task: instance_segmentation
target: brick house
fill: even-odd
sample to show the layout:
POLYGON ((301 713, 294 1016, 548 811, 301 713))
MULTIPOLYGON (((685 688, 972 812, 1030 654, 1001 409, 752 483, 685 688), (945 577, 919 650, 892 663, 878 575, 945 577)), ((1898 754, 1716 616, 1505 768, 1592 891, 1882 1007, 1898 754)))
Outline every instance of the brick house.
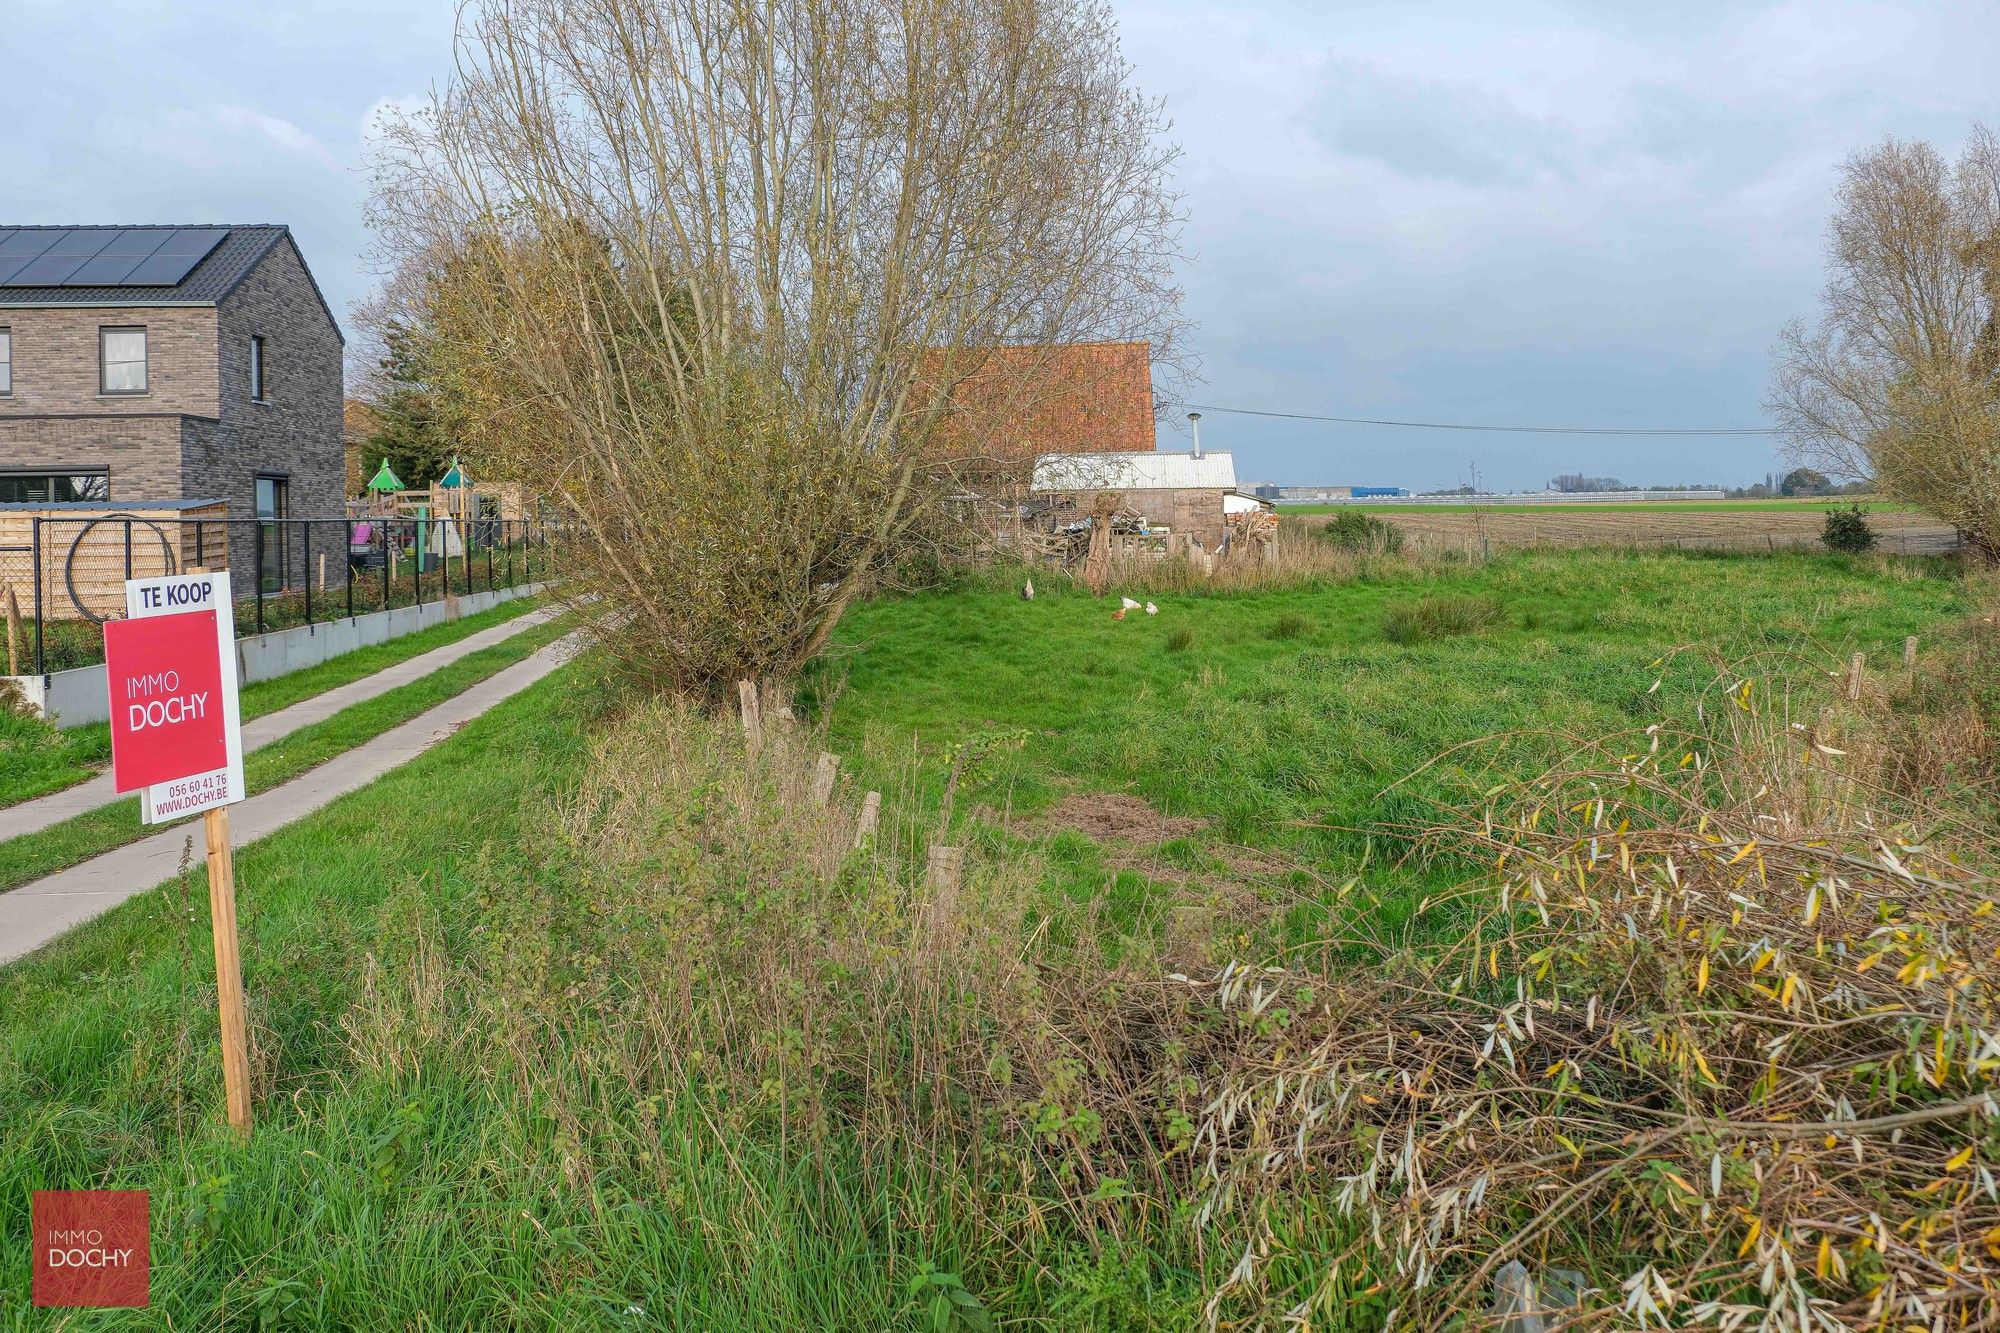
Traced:
MULTIPOLYGON (((285 225, 226 227, 0 227, 0 503, 100 503, 115 507, 151 501, 226 500, 231 518, 338 518, 343 514, 342 333, 285 225)), ((264 533, 267 584, 300 578, 301 555, 275 526, 264 533)), ((240 522, 231 528, 230 563, 238 571, 255 566, 259 529, 240 522)))
MULTIPOLYGON (((1013 346, 959 353, 948 395, 949 413, 941 428, 942 448, 955 456, 1003 467, 1028 465, 1039 455, 1058 452, 1149 452, 1155 449, 1155 408, 1148 341, 1013 346)), ((944 375, 943 354, 933 352, 919 364, 919 384, 944 375)))

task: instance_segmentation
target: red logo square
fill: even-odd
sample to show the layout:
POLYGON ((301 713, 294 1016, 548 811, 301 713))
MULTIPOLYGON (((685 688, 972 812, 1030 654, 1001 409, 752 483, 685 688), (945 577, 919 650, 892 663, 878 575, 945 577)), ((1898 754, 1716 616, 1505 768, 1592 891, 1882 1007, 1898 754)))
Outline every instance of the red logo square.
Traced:
POLYGON ((123 792, 221 769, 228 765, 216 612, 208 610, 106 622, 104 626, 115 790, 123 792))
POLYGON ((32 1303, 39 1307, 144 1307, 150 1303, 150 1216, 148 1192, 141 1190, 75 1190, 71 1191, 35 1191, 32 1196, 31 1244, 33 1256, 32 1303))

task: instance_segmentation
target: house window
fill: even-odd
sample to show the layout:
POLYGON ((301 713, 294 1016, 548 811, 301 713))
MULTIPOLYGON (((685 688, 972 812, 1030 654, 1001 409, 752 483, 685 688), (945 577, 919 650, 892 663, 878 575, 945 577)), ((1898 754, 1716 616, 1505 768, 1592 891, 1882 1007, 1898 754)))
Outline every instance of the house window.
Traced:
POLYGON ((107 327, 100 330, 100 392, 107 395, 120 394, 145 394, 148 390, 147 351, 147 336, 145 327, 107 327))
POLYGON ((11 353, 11 329, 0 328, 0 396, 10 395, 12 390, 11 381, 12 358, 11 353))
POLYGON ((250 338, 250 359, 249 363, 250 397, 253 401, 262 402, 267 400, 266 362, 265 357, 266 345, 264 336, 258 335, 250 338))
POLYGON ((257 568, 263 592, 276 592, 286 587, 289 567, 289 524, 285 522, 289 508, 287 477, 259 476, 255 482, 255 508, 257 520, 257 568))
POLYGON ((100 470, 56 473, 20 472, 0 472, 0 503, 53 503, 100 502, 108 500, 108 472, 100 470))

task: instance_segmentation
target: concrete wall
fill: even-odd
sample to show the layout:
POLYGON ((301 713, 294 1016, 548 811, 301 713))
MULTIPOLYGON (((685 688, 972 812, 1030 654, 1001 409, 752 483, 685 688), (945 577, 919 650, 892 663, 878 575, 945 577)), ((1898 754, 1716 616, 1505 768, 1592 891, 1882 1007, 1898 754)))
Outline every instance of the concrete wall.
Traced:
MULTIPOLYGON (((458 597, 449 603, 441 601, 241 638, 237 642, 239 684, 247 684, 301 670, 355 650, 394 639, 537 592, 547 585, 533 584, 458 597)), ((42 676, 0 676, 0 682, 13 681, 28 702, 65 729, 108 720, 109 694, 103 664, 42 676)))

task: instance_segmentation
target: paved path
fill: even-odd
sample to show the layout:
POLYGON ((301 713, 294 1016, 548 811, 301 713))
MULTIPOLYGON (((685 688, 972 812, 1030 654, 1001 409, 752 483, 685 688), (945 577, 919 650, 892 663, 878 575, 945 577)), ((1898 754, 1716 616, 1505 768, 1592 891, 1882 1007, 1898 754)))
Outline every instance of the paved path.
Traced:
MULTIPOLYGON (((579 638, 573 634, 541 649, 425 713, 291 781, 231 807, 233 844, 240 849, 364 786, 443 741, 463 725, 556 670, 575 652, 579 638)), ((174 878, 190 829, 181 824, 0 895, 0 964, 8 963, 117 905, 174 878)))
MULTIPOLYGON (((560 607, 548 606, 517 616, 359 679, 243 724, 243 745, 246 754, 326 719, 351 706, 423 678, 471 654, 501 642, 560 613, 560 607)), ((120 799, 108 770, 98 776, 35 799, 0 809, 0 841, 31 834, 120 799)))

